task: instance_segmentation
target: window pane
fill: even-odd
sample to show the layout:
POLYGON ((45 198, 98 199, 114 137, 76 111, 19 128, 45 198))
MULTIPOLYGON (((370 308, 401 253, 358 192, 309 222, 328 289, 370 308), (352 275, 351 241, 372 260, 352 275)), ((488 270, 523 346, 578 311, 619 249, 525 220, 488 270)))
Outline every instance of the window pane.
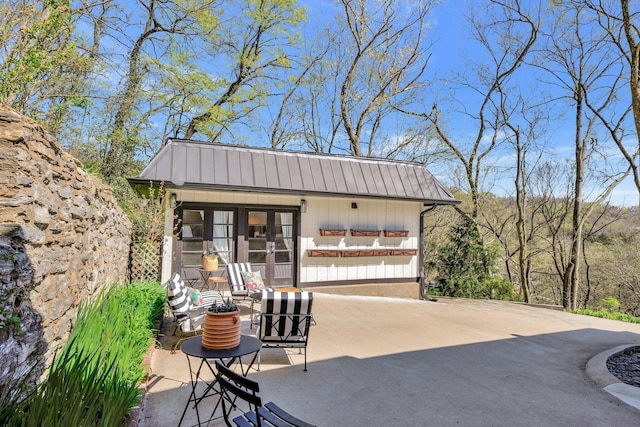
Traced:
POLYGON ((182 233, 181 237, 184 239, 196 239, 203 240, 204 223, 204 210, 189 210, 185 209, 183 212, 182 225, 182 233))
POLYGON ((184 253, 183 251, 183 257, 182 262, 183 260, 183 265, 187 267, 194 266, 201 267, 202 265, 202 252, 200 251, 197 253, 184 253))
POLYGON ((266 251, 267 248, 267 244, 266 239, 250 239, 249 242, 249 250, 261 250, 266 251))
POLYGON ((234 225, 234 211, 213 211, 213 231, 212 248, 215 253, 219 255, 220 259, 220 264, 225 265, 234 262, 233 249, 234 225))
POLYGON ((266 262, 266 252, 250 252, 249 255, 249 262, 255 264, 262 264, 266 262))
POLYGON ((185 252, 189 252, 196 251, 201 252, 202 250, 202 243, 198 241, 183 241, 183 251, 185 252))

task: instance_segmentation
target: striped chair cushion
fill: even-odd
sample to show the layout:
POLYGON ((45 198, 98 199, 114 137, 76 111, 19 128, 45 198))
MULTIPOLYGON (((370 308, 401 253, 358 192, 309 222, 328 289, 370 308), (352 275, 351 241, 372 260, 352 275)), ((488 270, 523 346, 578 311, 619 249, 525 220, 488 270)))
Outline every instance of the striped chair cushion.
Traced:
POLYGON ((313 298, 313 293, 309 292, 288 292, 264 291, 261 303, 261 310, 262 314, 258 336, 262 341, 288 342, 305 341, 308 334, 313 298))
POLYGON ((232 295, 247 295, 249 291, 245 285, 242 278, 242 272, 250 272, 252 271, 250 263, 231 263, 227 265, 227 269, 229 284, 232 295))
POLYGON ((169 306, 176 317, 183 317, 179 315, 184 315, 194 307, 191 300, 187 294, 185 285, 179 274, 174 273, 168 283, 167 290, 167 295, 169 306))
POLYGON ((200 293, 203 301, 201 305, 195 306, 190 298, 187 294, 187 288, 179 274, 174 273, 167 285, 167 298, 170 307, 182 332, 190 332, 200 330, 204 322, 205 314, 205 310, 213 304, 217 305, 222 303, 221 295, 216 291, 208 291, 200 293))

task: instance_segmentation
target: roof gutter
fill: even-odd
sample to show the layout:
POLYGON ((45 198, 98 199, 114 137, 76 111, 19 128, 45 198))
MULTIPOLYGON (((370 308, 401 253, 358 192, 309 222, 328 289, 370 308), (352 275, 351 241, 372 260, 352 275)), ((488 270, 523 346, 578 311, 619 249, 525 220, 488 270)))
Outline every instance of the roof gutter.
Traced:
POLYGON ((427 283, 425 275, 424 264, 424 218, 425 214, 433 210, 439 206, 436 202, 428 208, 424 210, 420 213, 420 217, 419 250, 419 257, 420 289, 420 298, 430 301, 435 302, 438 300, 425 294, 425 292, 427 289, 427 283))

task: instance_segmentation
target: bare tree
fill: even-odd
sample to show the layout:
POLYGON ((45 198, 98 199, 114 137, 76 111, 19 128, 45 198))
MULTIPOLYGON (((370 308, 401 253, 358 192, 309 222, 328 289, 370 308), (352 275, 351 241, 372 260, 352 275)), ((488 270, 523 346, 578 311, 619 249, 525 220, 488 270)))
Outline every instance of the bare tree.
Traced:
MULTIPOLYGON (((588 161, 598 154, 598 145, 597 124, 600 116, 612 108, 619 88, 621 69, 618 65, 619 56, 611 56, 603 44, 603 40, 593 35, 587 22, 583 22, 583 6, 568 4, 555 7, 556 19, 548 21, 552 24, 550 31, 544 35, 548 43, 543 55, 538 61, 539 65, 566 94, 563 98, 570 101, 575 117, 574 150, 574 168, 575 178, 573 186, 572 207, 572 231, 571 248, 564 268, 563 281, 563 308, 572 309, 576 308, 580 275, 580 268, 583 255, 583 244, 584 222, 595 205, 584 205, 588 161)), ((602 185, 603 190, 596 196, 596 203, 606 200, 616 186, 630 173, 629 169, 603 178, 602 185)))
MULTIPOLYGON (((310 112, 313 118, 313 112, 320 109, 316 91, 307 89, 320 85, 325 86, 321 82, 330 77, 325 73, 314 75, 314 71, 325 58, 335 42, 332 38, 332 33, 325 38, 313 40, 319 44, 312 44, 313 48, 300 62, 301 72, 295 77, 283 84, 284 88, 281 98, 268 131, 268 135, 272 148, 284 148, 288 145, 306 145, 310 147, 314 147, 314 151, 321 152, 316 141, 318 136, 323 133, 318 129, 311 132, 306 132, 305 123, 311 123, 312 127, 318 124, 316 120, 305 121, 306 112, 310 112)), ((334 125, 332 134, 335 136, 338 127, 334 125)), ((328 103, 324 109, 329 110, 332 103, 328 103)))
POLYGON ((481 99, 476 113, 472 113, 468 105, 464 106, 463 114, 470 119, 476 129, 473 139, 467 148, 464 143, 450 136, 440 107, 435 103, 430 112, 422 113, 403 111, 423 118, 433 127, 440 140, 447 146, 464 170, 466 188, 471 198, 470 213, 457 209, 461 214, 469 217, 473 222, 477 222, 480 203, 480 187, 485 160, 503 140, 505 123, 508 119, 501 108, 509 94, 509 81, 525 61, 536 41, 538 31, 539 19, 521 8, 520 2, 511 0, 505 1, 492 0, 486 9, 489 13, 472 13, 469 18, 473 36, 489 55, 489 64, 477 64, 477 75, 471 80, 464 76, 458 78, 460 86, 476 94, 481 99), (482 15, 486 20, 482 21, 482 15))
POLYGON ((417 2, 409 6, 403 6, 399 0, 339 0, 345 13, 338 18, 344 20, 345 31, 341 32, 335 48, 342 50, 340 55, 343 59, 344 73, 340 76, 339 87, 340 116, 349 141, 351 154, 358 156, 371 155, 375 146, 374 142, 385 117, 393 111, 392 105, 402 105, 424 86, 422 78, 428 63, 428 56, 425 46, 427 25, 426 18, 432 7, 432 1, 417 2), (369 149, 363 150, 363 145, 367 145, 369 149), (369 141, 363 140, 365 133, 369 141))
POLYGON ((628 70, 628 82, 637 142, 634 148, 629 149, 620 138, 614 140, 618 148, 629 164, 632 172, 635 185, 640 195, 640 174, 638 162, 640 155, 640 29, 636 23, 640 10, 631 10, 629 0, 601 0, 597 1, 588 0, 578 2, 585 4, 588 8, 596 13, 599 26, 607 34, 609 42, 621 53, 628 70))
POLYGON ((540 123, 546 123, 547 117, 531 107, 531 103, 525 101, 521 98, 517 98, 514 106, 510 107, 505 103, 501 104, 502 115, 505 119, 505 127, 508 131, 506 137, 508 142, 512 145, 516 155, 516 160, 514 181, 515 195, 515 232, 518 243, 514 251, 517 255, 517 262, 520 286, 525 302, 532 303, 532 292, 531 265, 533 255, 530 248, 530 243, 534 238, 538 227, 534 219, 528 212, 534 213, 539 207, 529 201, 530 179, 531 175, 542 155, 542 145, 538 140, 537 129, 540 123), (515 123, 514 117, 518 118, 522 125, 515 123), (531 156, 535 156, 532 161, 531 156))

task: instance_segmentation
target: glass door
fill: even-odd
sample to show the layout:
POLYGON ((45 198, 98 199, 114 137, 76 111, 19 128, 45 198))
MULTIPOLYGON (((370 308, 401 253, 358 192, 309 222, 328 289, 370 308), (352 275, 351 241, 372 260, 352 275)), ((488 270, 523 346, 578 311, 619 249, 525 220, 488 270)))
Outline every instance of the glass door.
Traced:
POLYGON ((247 215, 248 221, 248 238, 249 242, 248 255, 248 260, 251 264, 253 269, 261 272, 267 286, 293 286, 295 270, 294 265, 295 254, 294 249, 295 236, 294 223, 294 213, 290 212, 271 210, 250 210, 247 215))

